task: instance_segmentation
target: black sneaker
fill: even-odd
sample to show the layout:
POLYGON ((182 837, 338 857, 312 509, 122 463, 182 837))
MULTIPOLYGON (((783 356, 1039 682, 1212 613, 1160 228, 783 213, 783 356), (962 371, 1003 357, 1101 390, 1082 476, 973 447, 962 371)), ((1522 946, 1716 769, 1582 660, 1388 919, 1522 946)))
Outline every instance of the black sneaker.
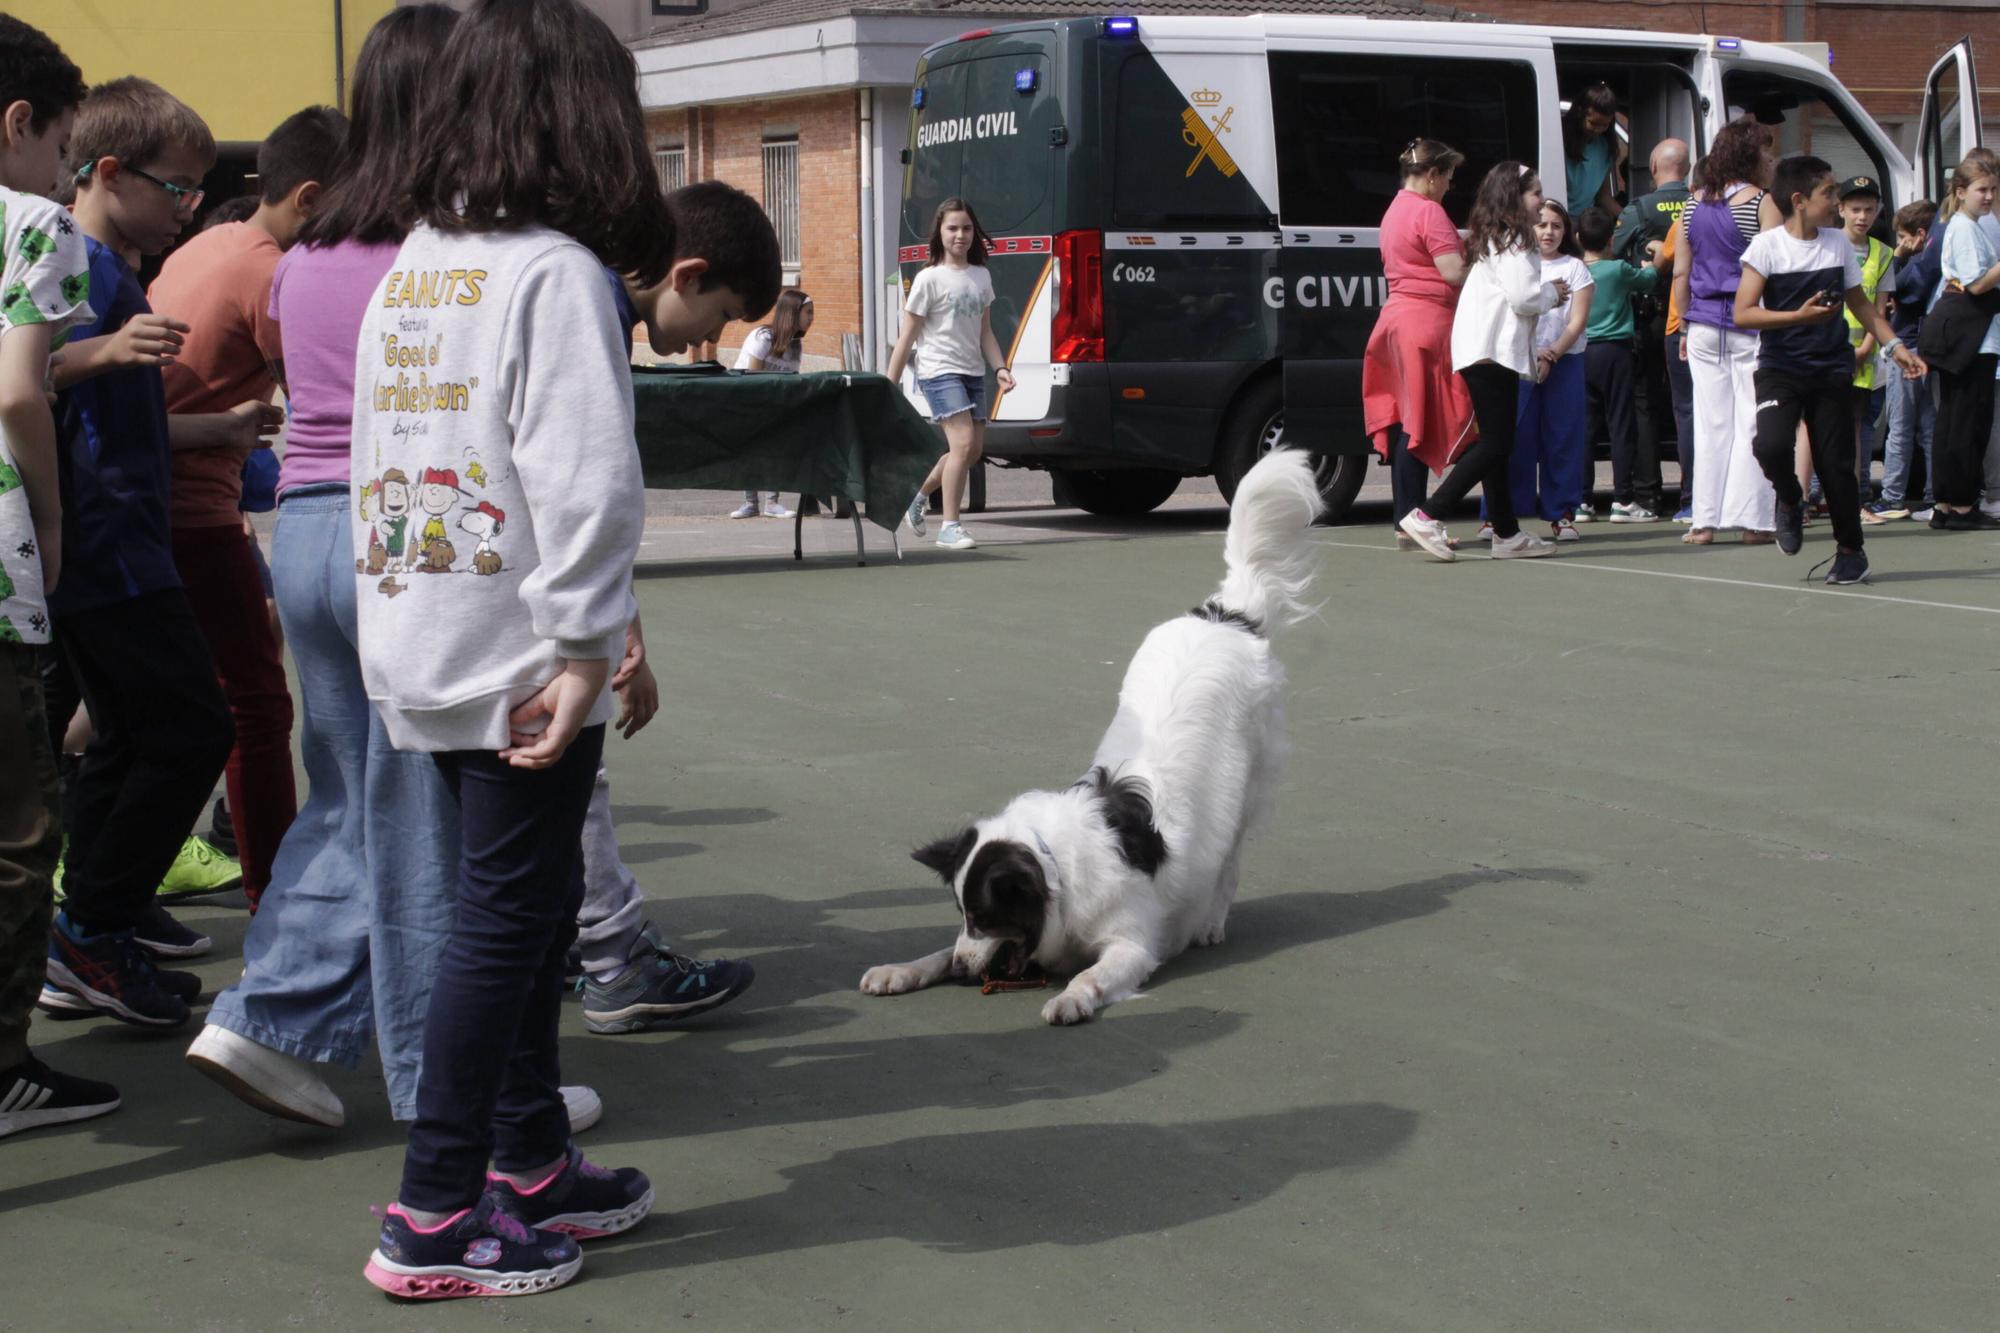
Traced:
POLYGON ((1804 518, 1804 512, 1801 506, 1778 500, 1776 504, 1776 544, 1785 555, 1796 555, 1802 547, 1804 518))
POLYGON ((96 1011, 137 1026, 167 1029, 184 1025, 189 1018, 189 1005, 162 985, 156 964, 130 931, 108 932, 81 939, 66 913, 60 913, 50 932, 46 983, 83 1001, 96 1011))
POLYGON ((419 1230, 397 1203, 386 1208, 377 1246, 363 1272, 372 1284, 392 1295, 414 1300, 529 1295, 554 1290, 570 1281, 582 1265, 578 1242, 566 1235, 529 1229, 497 1207, 491 1192, 434 1230, 419 1230))
POLYGON ((1956 520, 1963 516, 1945 510, 1941 505, 1933 506, 1928 524, 1929 528, 1940 531, 1962 530, 1954 526, 1956 520))
POLYGON ((655 1196, 647 1176, 633 1168, 609 1169, 591 1164, 572 1144, 566 1162, 541 1184, 523 1192, 499 1174, 488 1175, 488 1193, 499 1210, 528 1227, 587 1240, 617 1234, 633 1228, 651 1212, 655 1196))
POLYGON ((1849 585, 1864 582, 1869 568, 1869 563, 1864 551, 1840 551, 1834 557, 1831 568, 1824 581, 1828 585, 1849 585))
MULTIPOLYGON (((37 1007, 50 1018, 60 1021, 94 1016, 99 1011, 86 1000, 45 982, 36 1003, 37 1007)), ((198 998, 203 984, 195 973, 162 969, 157 969, 155 974, 160 988, 168 994, 190 1005, 198 998)))
POLYGON ((93 1118, 118 1109, 121 1100, 115 1086, 61 1074, 30 1055, 22 1063, 0 1073, 0 1137, 43 1126, 73 1122, 93 1118))
POLYGON ((151 904, 135 929, 134 934, 139 944, 156 957, 173 958, 190 958, 206 955, 213 947, 212 939, 195 931, 179 922, 163 907, 156 902, 151 904))
POLYGON ((217 797, 212 808, 210 829, 205 836, 207 842, 232 859, 238 858, 239 851, 232 820, 224 797, 217 797))

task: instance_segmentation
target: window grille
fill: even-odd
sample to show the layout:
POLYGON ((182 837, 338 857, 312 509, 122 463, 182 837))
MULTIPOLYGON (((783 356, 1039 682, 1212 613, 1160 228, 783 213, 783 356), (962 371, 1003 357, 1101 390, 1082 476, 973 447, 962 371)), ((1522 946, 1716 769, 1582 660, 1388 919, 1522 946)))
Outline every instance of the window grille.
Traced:
POLYGON ((800 264, 799 142, 796 138, 766 139, 762 144, 763 204, 777 234, 781 252, 781 264, 787 269, 796 269, 800 264))
POLYGON ((672 146, 658 149, 654 153, 656 168, 663 191, 670 193, 683 187, 686 183, 686 151, 684 146, 672 146))

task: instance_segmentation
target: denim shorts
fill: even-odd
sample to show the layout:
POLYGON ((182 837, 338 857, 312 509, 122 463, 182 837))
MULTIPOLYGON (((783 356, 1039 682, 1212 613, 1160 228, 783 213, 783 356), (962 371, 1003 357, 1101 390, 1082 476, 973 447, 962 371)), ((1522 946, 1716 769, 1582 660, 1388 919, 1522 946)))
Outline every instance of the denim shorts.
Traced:
POLYGON ((917 381, 931 411, 931 418, 935 423, 970 410, 975 420, 985 420, 985 380, 983 376, 946 374, 932 378, 917 381))

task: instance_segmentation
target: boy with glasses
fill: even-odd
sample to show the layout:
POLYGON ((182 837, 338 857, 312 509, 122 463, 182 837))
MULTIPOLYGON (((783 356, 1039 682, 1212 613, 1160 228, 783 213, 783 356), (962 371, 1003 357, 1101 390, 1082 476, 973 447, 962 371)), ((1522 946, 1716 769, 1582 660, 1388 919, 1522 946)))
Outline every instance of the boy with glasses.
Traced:
POLYGON ((63 581, 50 600, 56 647, 80 687, 95 729, 70 792, 71 832, 64 873, 65 903, 50 932, 44 1008, 99 1012, 135 1026, 165 1031, 183 1025, 200 987, 192 973, 159 970, 153 958, 195 956, 209 944, 159 908, 153 897, 221 772, 233 739, 230 717, 174 564, 168 522, 170 449, 254 445, 266 419, 254 409, 176 419, 170 432, 160 372, 179 352, 188 327, 152 312, 132 270, 143 256, 164 250, 188 223, 216 149, 198 115, 153 83, 128 77, 92 89, 70 135, 75 221, 84 234, 89 266, 90 321, 77 329, 56 372, 63 509, 63 581))

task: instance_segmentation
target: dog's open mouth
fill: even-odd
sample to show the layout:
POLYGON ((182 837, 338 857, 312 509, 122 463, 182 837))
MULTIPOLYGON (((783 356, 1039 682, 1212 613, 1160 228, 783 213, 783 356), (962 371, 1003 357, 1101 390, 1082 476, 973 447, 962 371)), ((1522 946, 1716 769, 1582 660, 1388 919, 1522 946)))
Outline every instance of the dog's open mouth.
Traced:
POLYGON ((1020 941, 1008 940, 1002 942, 979 979, 982 985, 982 995, 1003 991, 1038 989, 1048 986, 1048 976, 1020 941))

